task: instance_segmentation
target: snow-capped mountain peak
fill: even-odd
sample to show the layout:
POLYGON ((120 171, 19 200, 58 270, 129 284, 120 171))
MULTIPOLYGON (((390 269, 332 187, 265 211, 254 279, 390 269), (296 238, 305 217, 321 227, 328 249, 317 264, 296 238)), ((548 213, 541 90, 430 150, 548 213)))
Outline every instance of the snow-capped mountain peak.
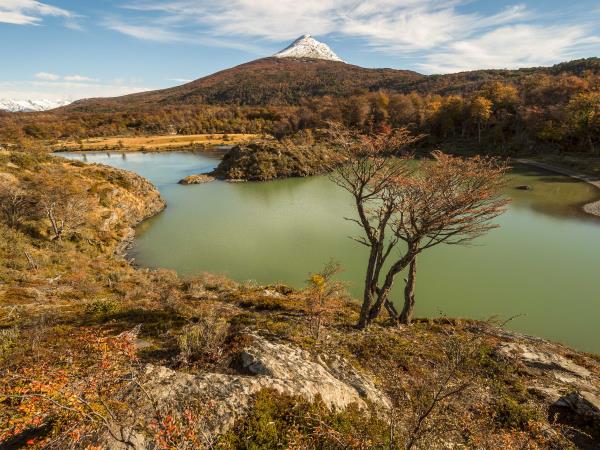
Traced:
POLYGON ((316 40, 309 34, 305 34, 296 40, 286 48, 272 56, 279 58, 313 58, 333 61, 344 62, 341 58, 334 53, 329 46, 316 40))
POLYGON ((50 100, 46 99, 24 100, 4 99, 0 99, 0 111, 19 112, 24 112, 45 111, 67 105, 72 102, 68 100, 50 100))

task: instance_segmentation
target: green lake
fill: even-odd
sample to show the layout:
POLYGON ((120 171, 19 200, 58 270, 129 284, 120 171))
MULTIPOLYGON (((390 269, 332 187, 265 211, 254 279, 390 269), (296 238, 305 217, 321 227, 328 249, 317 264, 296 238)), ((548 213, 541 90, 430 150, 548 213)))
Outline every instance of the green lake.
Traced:
MULTIPOLYGON (((172 152, 168 153, 111 153, 63 154, 70 158, 109 165, 133 171, 149 179, 158 187, 169 205, 164 212, 140 225, 130 255, 141 266, 170 268, 183 275, 217 271, 239 281, 252 280, 263 284, 279 282, 301 287, 310 272, 318 271, 330 259, 340 262, 345 270, 339 277, 348 282, 350 293, 359 297, 365 264, 365 249, 347 237, 361 233, 357 226, 343 219, 354 214, 350 197, 324 176, 259 183, 230 183, 218 181, 200 185, 181 186, 176 181, 190 174, 210 171, 218 162, 217 157, 195 153, 172 152)), ((581 350, 600 353, 600 220, 584 214, 579 208, 600 195, 594 187, 566 177, 525 167, 513 169, 506 194, 513 200, 508 212, 496 220, 502 226, 468 247, 442 246, 428 251, 420 257, 416 294, 416 316, 445 316, 484 319, 496 316, 502 321, 516 315, 508 324, 508 328, 562 342, 581 350), (514 188, 523 183, 534 188, 525 192, 514 188)), ((393 296, 400 299, 403 280, 400 276, 393 296)))

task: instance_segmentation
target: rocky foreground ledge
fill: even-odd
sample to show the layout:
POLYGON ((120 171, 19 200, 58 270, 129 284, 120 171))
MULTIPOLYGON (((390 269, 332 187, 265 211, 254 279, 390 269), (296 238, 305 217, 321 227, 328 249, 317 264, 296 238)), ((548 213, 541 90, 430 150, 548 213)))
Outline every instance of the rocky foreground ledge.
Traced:
MULTIPOLYGON (((191 398, 202 398, 202 403, 213 406, 190 425, 196 428, 208 444, 220 443, 220 437, 236 431, 236 425, 254 416, 254 400, 259 393, 266 391, 311 402, 320 401, 328 410, 340 412, 351 409, 385 423, 397 414, 412 415, 408 410, 398 411, 397 399, 374 373, 364 368, 359 369, 348 359, 339 355, 305 350, 284 341, 269 339, 253 333, 245 336, 248 343, 231 360, 229 373, 215 372, 184 372, 150 364, 145 366, 140 377, 141 388, 132 390, 126 399, 139 414, 151 416, 156 405, 166 414, 183 414, 175 405, 181 405, 191 398)), ((468 326, 470 332, 492 336, 497 343, 490 352, 490 360, 517 376, 515 385, 507 388, 520 390, 526 400, 497 399, 487 382, 477 382, 468 388, 468 394, 448 401, 452 411, 469 410, 480 402, 492 402, 497 409, 485 420, 502 422, 523 443, 531 439, 518 428, 533 426, 533 422, 547 415, 549 423, 540 427, 536 440, 551 449, 567 443, 559 424, 569 426, 571 442, 583 448, 592 448, 600 426, 600 365, 597 360, 576 354, 559 345, 473 322, 468 326), (536 416, 535 411, 543 411, 543 416, 536 416)), ((133 429, 123 431, 138 450, 153 445, 149 436, 133 429)), ((106 434, 104 444, 110 448, 126 448, 106 434)), ((504 372, 495 382, 506 383, 511 375, 504 372)), ((399 331, 387 336, 401 336, 405 332, 399 331)), ((429 382, 439 383, 438 379, 426 377, 429 382)), ((431 436, 427 442, 432 443, 437 440, 431 436)), ((434 391, 443 386, 430 386, 434 391)), ((388 333, 378 328, 377 333, 388 333)), ((410 375, 398 375, 410 379, 410 375)))

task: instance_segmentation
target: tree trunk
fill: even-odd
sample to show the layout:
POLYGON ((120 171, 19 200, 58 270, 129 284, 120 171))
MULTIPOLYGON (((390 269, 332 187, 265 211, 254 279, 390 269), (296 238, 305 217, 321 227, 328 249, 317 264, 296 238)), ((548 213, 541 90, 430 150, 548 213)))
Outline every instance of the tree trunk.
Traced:
POLYGON ((481 121, 478 121, 478 142, 480 145, 481 141, 481 121))
POLYGON ((56 219, 54 213, 54 206, 50 206, 48 209, 48 217, 50 220, 53 229, 54 235, 54 236, 52 240, 60 240, 62 233, 62 227, 59 227, 56 219))
POLYGON ((369 323, 369 312, 371 308, 373 297, 370 292, 371 291, 366 291, 364 295, 363 302, 361 309, 359 320, 356 326, 359 329, 363 329, 367 327, 369 323))
POLYGON ((388 300, 386 300, 385 305, 385 307, 392 321, 397 322, 399 319, 399 314, 394 304, 388 300))
POLYGON ((378 317, 381 312, 381 310, 385 303, 388 299, 389 293, 393 285, 396 275, 410 264, 417 254, 418 244, 410 244, 405 256, 392 265, 387 274, 383 286, 377 292, 377 299, 375 303, 372 307, 369 313, 368 324, 369 324, 378 317))
POLYGON ((359 320, 356 328, 363 329, 367 327, 369 322, 369 313, 375 296, 375 292, 373 288, 374 282, 373 277, 374 277, 377 255, 376 251, 372 246, 365 278, 365 282, 363 298, 359 320))
POLYGON ((408 276, 404 292, 404 306, 400 316, 399 322, 402 324, 410 325, 412 320, 413 313, 415 301, 415 295, 414 291, 416 280, 416 256, 412 261, 410 265, 408 276))

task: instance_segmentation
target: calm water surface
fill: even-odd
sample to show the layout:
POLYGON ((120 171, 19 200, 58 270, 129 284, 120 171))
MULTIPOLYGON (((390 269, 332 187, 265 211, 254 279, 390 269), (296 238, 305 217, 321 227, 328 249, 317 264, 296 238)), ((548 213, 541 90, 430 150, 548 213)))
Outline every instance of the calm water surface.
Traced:
MULTIPOLYGON (((208 271, 222 273, 237 280, 254 280, 260 283, 282 282, 301 287, 310 271, 317 271, 332 258, 342 264, 345 270, 341 278, 348 281, 352 294, 360 296, 366 250, 346 237, 359 233, 358 228, 342 218, 354 214, 349 196, 323 177, 284 180, 264 183, 230 183, 218 181, 202 185, 180 186, 176 181, 190 174, 210 171, 218 162, 218 158, 192 153, 138 153, 122 154, 90 153, 65 155, 71 158, 101 163, 137 172, 156 184, 169 205, 164 212, 140 225, 131 256, 143 266, 171 268, 184 275, 208 271)), ((481 318, 518 316, 509 323, 509 328, 563 342, 585 351, 600 352, 600 221, 579 211, 581 205, 598 197, 598 192, 591 186, 562 176, 527 168, 516 168, 510 178, 508 194, 513 200, 510 210, 497 220, 501 226, 469 247, 441 246, 420 256, 416 295, 418 315, 481 318), (532 191, 519 191, 513 187, 521 184, 533 186, 532 191)), ((401 288, 398 284, 393 296, 401 299, 401 288)))

